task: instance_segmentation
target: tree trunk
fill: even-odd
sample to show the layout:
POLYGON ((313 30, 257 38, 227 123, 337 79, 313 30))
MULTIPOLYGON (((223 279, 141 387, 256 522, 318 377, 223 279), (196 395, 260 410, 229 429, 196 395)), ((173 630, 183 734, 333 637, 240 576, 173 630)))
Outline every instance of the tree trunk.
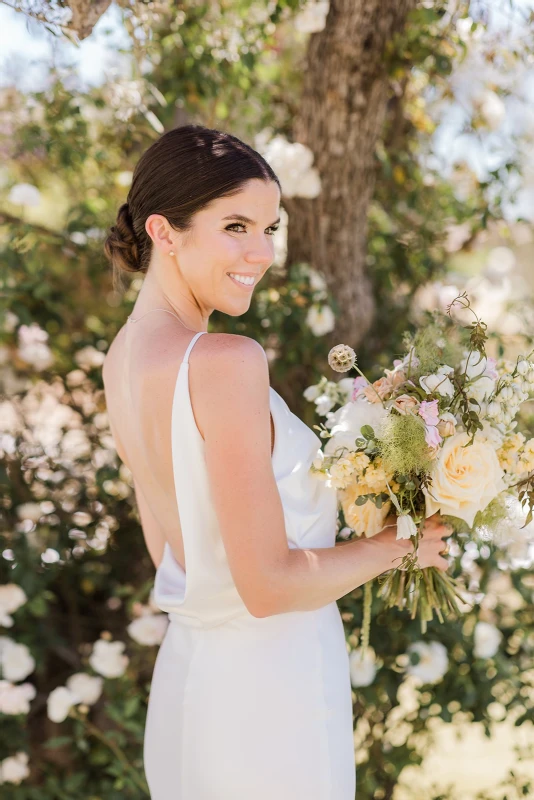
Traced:
POLYGON ((375 311, 375 303, 366 264, 367 215, 376 180, 375 147, 383 126, 389 92, 389 82, 385 64, 385 48, 394 33, 403 27, 407 14, 416 4, 416 0, 331 0, 325 29, 311 35, 304 70, 302 97, 293 128, 293 139, 310 147, 314 155, 314 165, 319 171, 322 188, 316 199, 292 198, 282 199, 289 216, 287 264, 305 261, 324 273, 327 284, 339 307, 336 328, 330 335, 331 345, 342 342, 356 348, 371 326, 375 311))

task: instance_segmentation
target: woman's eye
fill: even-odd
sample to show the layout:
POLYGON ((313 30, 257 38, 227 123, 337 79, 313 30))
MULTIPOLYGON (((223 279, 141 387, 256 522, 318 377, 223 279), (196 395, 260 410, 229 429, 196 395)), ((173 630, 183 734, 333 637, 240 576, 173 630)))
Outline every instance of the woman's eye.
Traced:
MULTIPOLYGON (((233 223, 227 226, 226 225, 226 230, 233 229, 237 227, 243 228, 246 225, 239 223, 233 223)), ((277 231, 279 226, 273 226, 267 230, 269 230, 272 232, 268 235, 273 235, 277 231)), ((240 231, 235 231, 238 232, 240 231)))

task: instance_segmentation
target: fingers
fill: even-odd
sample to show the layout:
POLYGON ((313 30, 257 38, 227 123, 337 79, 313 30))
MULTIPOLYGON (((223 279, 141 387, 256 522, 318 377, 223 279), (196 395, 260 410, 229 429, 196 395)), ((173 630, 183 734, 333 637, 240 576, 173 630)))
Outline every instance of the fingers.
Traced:
POLYGON ((442 524, 431 527, 425 530, 424 533, 425 538, 434 540, 439 539, 448 538, 451 534, 451 528, 449 525, 442 524))
POLYGON ((446 571, 449 567, 449 563, 448 562, 444 557, 438 556, 434 564, 435 567, 442 571, 446 571))

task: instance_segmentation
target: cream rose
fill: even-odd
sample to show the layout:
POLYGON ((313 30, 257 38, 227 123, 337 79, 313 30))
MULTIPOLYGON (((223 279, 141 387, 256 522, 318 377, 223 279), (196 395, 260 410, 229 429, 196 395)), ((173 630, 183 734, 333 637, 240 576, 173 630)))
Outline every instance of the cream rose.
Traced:
POLYGON ((405 415, 416 409, 419 405, 419 401, 414 397, 406 394, 402 394, 397 397, 394 401, 392 407, 400 413, 400 414, 405 415))
POLYGON ((354 481, 350 486, 345 489, 339 491, 340 500, 346 523, 359 535, 365 535, 368 539, 380 532, 384 527, 385 521, 391 509, 391 501, 386 501, 380 509, 369 499, 364 505, 356 505, 354 501, 359 496, 369 491, 368 487, 358 481, 354 481))
POLYGON ((494 448, 487 442, 478 440, 476 434, 472 445, 464 447, 471 437, 465 432, 461 432, 446 439, 436 460, 431 475, 432 483, 429 489, 423 488, 426 498, 426 517, 438 512, 463 519, 468 525, 472 526, 476 513, 484 509, 493 498, 506 488, 503 479, 504 474, 501 468, 494 448))

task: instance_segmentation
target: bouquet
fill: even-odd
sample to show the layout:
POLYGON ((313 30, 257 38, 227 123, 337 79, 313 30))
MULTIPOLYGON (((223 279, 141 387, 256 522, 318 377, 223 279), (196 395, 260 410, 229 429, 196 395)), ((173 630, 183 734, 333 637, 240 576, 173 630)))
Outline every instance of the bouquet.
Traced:
MULTIPOLYGON (((413 334, 404 333, 404 355, 371 384, 357 366, 354 349, 341 343, 330 350, 327 361, 334 371, 346 372, 354 368, 359 376, 334 382, 323 378, 304 392, 305 399, 315 403, 318 415, 326 417, 326 422, 314 426, 326 442, 311 466, 312 471, 337 489, 339 504, 349 535, 371 537, 384 528, 387 516, 397 514, 397 539, 410 539, 414 548, 394 567, 379 577, 380 594, 386 607, 408 608, 413 619, 419 614, 423 633, 435 613, 442 623, 444 613, 460 613, 459 600, 465 603, 461 585, 445 572, 434 567, 420 569, 417 554, 425 519, 438 511, 451 526, 451 537, 461 543, 479 526, 501 521, 507 515, 506 497, 513 494, 528 511, 525 525, 531 521, 534 502, 534 440, 515 430, 519 408, 534 389, 534 361, 529 360, 533 353, 518 357, 516 362, 486 356, 486 326, 473 311, 465 292, 454 299, 444 313, 434 312, 428 325, 413 334), (466 327, 453 320, 450 310, 456 303, 474 315, 474 321, 466 327)), ((366 585, 366 612, 370 614, 370 586, 366 585)))

